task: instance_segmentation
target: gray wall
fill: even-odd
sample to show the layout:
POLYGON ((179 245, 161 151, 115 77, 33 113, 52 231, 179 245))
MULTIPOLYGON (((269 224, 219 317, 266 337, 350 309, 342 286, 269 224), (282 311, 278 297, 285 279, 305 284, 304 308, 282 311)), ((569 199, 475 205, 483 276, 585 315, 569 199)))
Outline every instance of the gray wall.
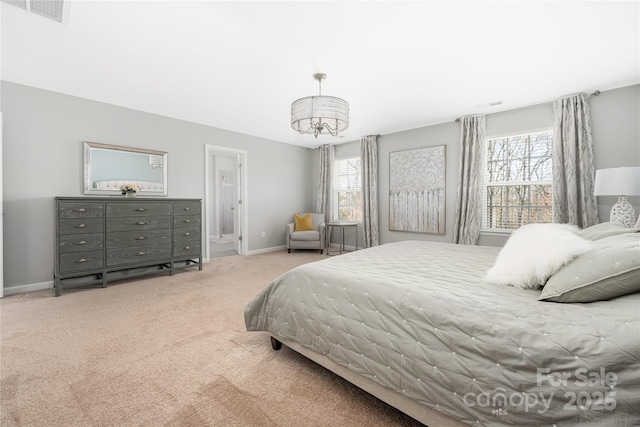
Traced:
MULTIPOLYGON (((453 242, 453 223, 457 193, 459 154, 459 123, 451 122, 380 136, 378 140, 378 183, 380 244, 404 240, 426 240, 444 242, 453 242), (446 145, 446 235, 432 235, 393 231, 389 230, 389 152, 432 146, 446 145)), ((592 124, 595 164, 596 169, 624 166, 640 166, 640 85, 633 86, 602 92, 599 96, 591 98, 592 124)), ((529 132, 553 127, 553 110, 551 102, 528 107, 495 113, 486 115, 486 136, 492 136, 529 132)), ((355 141, 336 146, 336 159, 350 157, 359 155, 359 142, 355 141)), ((608 221, 611 207, 616 201, 616 197, 598 197, 600 222, 608 221)), ((509 235, 489 234, 482 233, 479 241, 479 245, 502 246, 509 235)), ((629 201, 633 204, 637 214, 640 213, 640 197, 630 197, 629 201)), ((317 169, 318 159, 317 153, 313 158, 317 169)), ((347 244, 351 244, 353 236, 349 236, 347 244)), ((313 182, 317 182, 316 175, 313 182)))
MULTIPOLYGON (((591 99, 592 121, 592 132, 594 144, 595 169, 613 168, 623 166, 640 166, 640 84, 628 87, 604 92, 599 96, 591 99)), ((597 199, 600 222, 608 221, 611 208, 617 201, 617 197, 609 196, 599 196, 597 199)), ((640 213, 640 197, 629 197, 629 201, 634 207, 637 218, 640 213)))
POLYGON ((229 147, 247 151, 248 193, 247 213, 249 228, 245 234, 250 252, 285 245, 284 224, 291 221, 293 212, 310 211, 314 197, 311 173, 313 150, 274 141, 61 94, 3 81, 1 89, 1 108, 3 113, 4 243, 4 288, 50 282, 53 274, 54 226, 53 197, 58 196, 82 196, 83 166, 82 140, 164 151, 168 152, 168 197, 204 198, 205 144, 229 147), (260 237, 264 229, 266 237, 260 237))

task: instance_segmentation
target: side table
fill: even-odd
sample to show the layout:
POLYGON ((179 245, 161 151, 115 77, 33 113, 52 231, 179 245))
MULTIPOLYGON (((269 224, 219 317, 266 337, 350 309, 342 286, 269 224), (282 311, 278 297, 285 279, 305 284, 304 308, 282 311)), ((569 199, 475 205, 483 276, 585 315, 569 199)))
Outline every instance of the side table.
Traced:
POLYGON ((358 250, 358 226, 362 225, 356 222, 346 221, 335 221, 326 224, 328 233, 327 234, 330 238, 331 234, 331 230, 335 227, 340 229, 340 246, 339 253, 331 253, 330 248, 331 242, 328 238, 326 244, 327 246, 327 255, 334 255, 341 254, 346 252, 345 247, 344 232, 345 228, 354 228, 355 234, 355 250, 358 250))

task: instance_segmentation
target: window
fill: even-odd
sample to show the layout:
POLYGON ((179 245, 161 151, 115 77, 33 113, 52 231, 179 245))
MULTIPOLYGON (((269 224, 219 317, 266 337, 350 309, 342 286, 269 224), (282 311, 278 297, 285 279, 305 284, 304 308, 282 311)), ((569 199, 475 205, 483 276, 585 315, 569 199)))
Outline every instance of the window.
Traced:
POLYGON ((523 225, 533 223, 552 223, 552 129, 547 131, 522 135, 490 139, 486 140, 486 174, 485 178, 483 220, 484 229, 494 230, 499 229, 515 229, 523 225))
POLYGON ((362 221, 362 204, 361 181, 361 162, 360 157, 340 160, 335 161, 335 167, 334 171, 335 179, 335 198, 334 202, 335 216, 336 220, 353 221, 362 221))

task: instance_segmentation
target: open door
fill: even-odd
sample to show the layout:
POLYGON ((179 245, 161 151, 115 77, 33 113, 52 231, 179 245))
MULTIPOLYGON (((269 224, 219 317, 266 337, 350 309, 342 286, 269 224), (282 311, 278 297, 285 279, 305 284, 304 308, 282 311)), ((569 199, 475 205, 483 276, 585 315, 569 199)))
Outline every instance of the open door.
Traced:
POLYGON ((246 151, 211 145, 205 145, 205 174, 207 178, 205 182, 205 195, 204 206, 206 210, 205 219, 205 256, 207 260, 237 254, 242 255, 246 254, 247 244, 244 234, 247 217, 245 210, 246 202, 246 160, 247 156, 246 151))
POLYGON ((237 253, 240 254, 242 250, 241 244, 243 239, 242 220, 241 216, 244 214, 244 207, 242 198, 244 193, 243 190, 243 173, 242 154, 238 154, 236 160, 237 164, 236 171, 235 188, 236 192, 235 197, 237 209, 234 209, 233 224, 235 232, 234 235, 234 248, 237 253))
POLYGON ((218 175, 219 179, 218 180, 219 194, 221 198, 219 204, 219 228, 218 232, 220 239, 224 236, 232 235, 236 235, 235 216, 236 216, 235 209, 237 199, 236 192, 236 175, 235 170, 221 170, 218 175))
POLYGON ((4 217, 3 196, 3 183, 2 179, 3 173, 3 166, 2 168, 3 161, 2 157, 3 147, 2 137, 3 131, 2 112, 0 112, 0 298, 4 297, 3 268, 3 221, 4 217))

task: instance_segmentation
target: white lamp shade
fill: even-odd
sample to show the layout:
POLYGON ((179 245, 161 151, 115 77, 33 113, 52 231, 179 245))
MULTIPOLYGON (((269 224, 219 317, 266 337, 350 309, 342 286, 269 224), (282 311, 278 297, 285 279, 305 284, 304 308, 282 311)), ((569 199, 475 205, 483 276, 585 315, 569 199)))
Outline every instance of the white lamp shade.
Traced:
POLYGON ((327 123, 332 132, 336 133, 346 130, 349 124, 349 106, 347 102, 340 98, 329 96, 311 96, 295 100, 291 106, 291 124, 292 128, 300 133, 314 133, 317 124, 327 123))
POLYGON ((640 195, 640 167, 620 167, 618 168, 601 169, 596 171, 594 190, 594 195, 599 196, 631 196, 640 195))

